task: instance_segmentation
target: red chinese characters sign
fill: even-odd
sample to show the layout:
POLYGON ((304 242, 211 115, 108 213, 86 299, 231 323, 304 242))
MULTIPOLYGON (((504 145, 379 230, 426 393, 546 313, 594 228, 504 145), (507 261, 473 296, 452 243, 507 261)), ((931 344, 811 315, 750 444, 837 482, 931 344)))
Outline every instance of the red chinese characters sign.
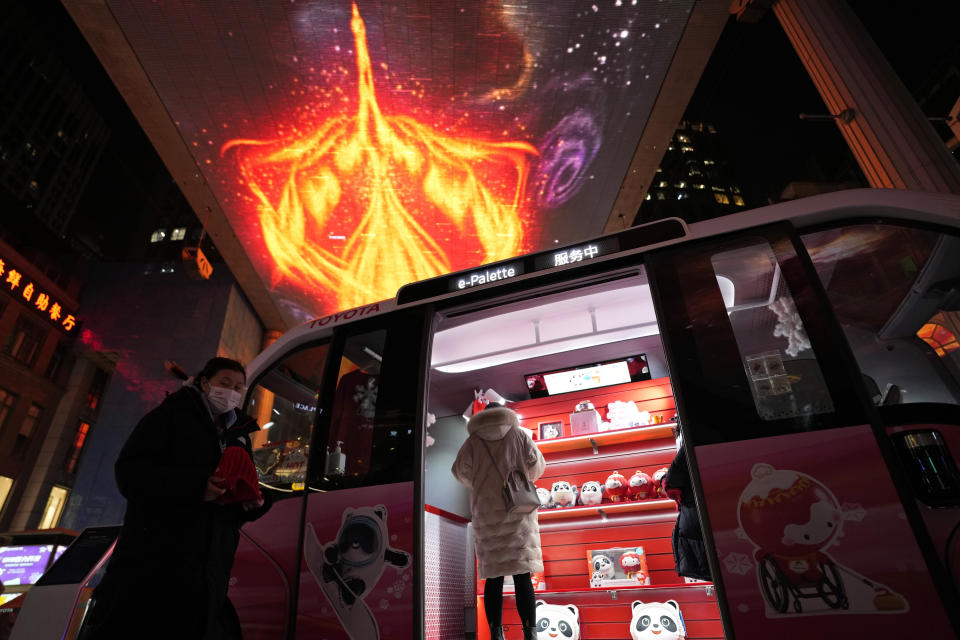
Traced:
POLYGON ((18 268, 12 265, 5 258, 0 258, 0 287, 8 291, 12 296, 22 298, 25 303, 66 333, 71 334, 75 331, 78 321, 74 312, 67 311, 60 302, 30 279, 18 268))

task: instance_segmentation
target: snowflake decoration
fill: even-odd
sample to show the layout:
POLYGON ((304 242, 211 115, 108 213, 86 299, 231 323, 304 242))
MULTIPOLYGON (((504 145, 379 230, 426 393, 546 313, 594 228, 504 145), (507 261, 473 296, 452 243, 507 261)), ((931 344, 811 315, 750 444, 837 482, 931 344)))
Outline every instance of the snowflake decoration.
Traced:
POLYGON ((747 555, 735 552, 731 552, 724 560, 724 564, 729 572, 739 575, 746 575, 753 567, 753 563, 747 555))
POLYGON ((380 609, 384 610, 388 609, 390 605, 389 601, 385 599, 381 599, 379 603, 379 605, 380 609))
POLYGON ((356 385, 354 390, 353 401, 358 404, 357 414, 368 420, 374 419, 378 392, 377 378, 369 377, 365 384, 356 385))

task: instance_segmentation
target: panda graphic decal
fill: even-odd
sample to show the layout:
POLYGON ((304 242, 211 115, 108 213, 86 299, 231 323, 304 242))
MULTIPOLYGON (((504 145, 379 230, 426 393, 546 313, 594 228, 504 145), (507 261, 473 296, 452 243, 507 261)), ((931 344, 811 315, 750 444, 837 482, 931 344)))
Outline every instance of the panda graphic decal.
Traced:
POLYGON ((341 526, 335 540, 323 545, 318 539, 312 525, 308 522, 304 550, 305 560, 308 568, 335 612, 348 636, 353 640, 378 640, 380 636, 378 623, 363 598, 377 585, 387 564, 399 571, 410 565, 410 553, 388 547, 387 510, 383 504, 370 507, 348 508, 343 511, 341 526))

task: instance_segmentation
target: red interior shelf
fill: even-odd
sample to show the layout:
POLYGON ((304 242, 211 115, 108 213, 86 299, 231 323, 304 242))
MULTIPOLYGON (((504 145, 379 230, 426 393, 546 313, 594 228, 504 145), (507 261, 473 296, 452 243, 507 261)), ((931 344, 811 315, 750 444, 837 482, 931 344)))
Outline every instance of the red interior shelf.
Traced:
POLYGON ((674 437, 675 423, 670 423, 651 425, 632 428, 601 432, 536 441, 538 447, 543 454, 586 448, 606 446, 630 442, 636 442, 661 438, 674 437))
POLYGON ((563 507, 538 511, 539 521, 570 518, 599 515, 602 510, 606 516, 630 512, 676 510, 676 503, 671 499, 655 499, 641 501, 610 503, 597 505, 574 507, 563 507))

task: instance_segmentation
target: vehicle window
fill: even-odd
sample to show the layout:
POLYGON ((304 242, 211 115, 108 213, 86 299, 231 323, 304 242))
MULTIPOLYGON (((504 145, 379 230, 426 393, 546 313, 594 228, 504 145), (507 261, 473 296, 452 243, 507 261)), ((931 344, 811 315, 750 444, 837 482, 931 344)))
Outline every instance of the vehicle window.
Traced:
POLYGON ((310 346, 291 354, 273 367, 259 379, 250 392, 246 412, 256 419, 262 429, 252 436, 254 460, 262 486, 270 487, 280 492, 277 497, 304 490, 310 439, 317 412, 319 392, 328 350, 328 344, 310 346))
POLYGON ((957 340, 960 330, 960 238, 930 230, 880 224, 857 224, 849 226, 806 234, 802 238, 862 372, 862 380, 874 404, 937 403, 960 404, 960 351, 957 340))
POLYGON ((711 261, 746 374, 749 388, 759 416, 766 421, 801 417, 834 412, 834 406, 820 367, 791 293, 772 249, 767 241, 758 239, 757 243, 713 254, 711 261))
POLYGON ((410 481, 413 477, 416 437, 414 420, 419 378, 417 368, 422 348, 415 332, 421 331, 421 317, 399 315, 391 319, 389 329, 378 329, 346 336, 340 361, 330 365, 339 367, 325 434, 318 434, 323 440, 317 443, 315 454, 310 467, 310 489, 323 491, 410 481))

